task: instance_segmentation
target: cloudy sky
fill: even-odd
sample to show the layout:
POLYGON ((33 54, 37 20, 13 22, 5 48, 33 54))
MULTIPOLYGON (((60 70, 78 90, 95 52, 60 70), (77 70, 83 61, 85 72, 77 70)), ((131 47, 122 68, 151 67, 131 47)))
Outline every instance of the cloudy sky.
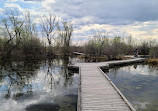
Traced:
POLYGON ((17 10, 23 13, 26 11, 24 10, 29 10, 33 16, 34 18, 34 22, 38 22, 41 17, 42 16, 50 11, 54 13, 58 16, 68 21, 71 21, 74 25, 74 40, 82 42, 83 41, 91 37, 94 31, 95 30, 99 30, 103 31, 107 33, 109 37, 118 36, 127 36, 132 35, 135 39, 142 40, 152 40, 157 39, 158 41, 158 0, 0 0, 0 18, 2 18, 5 10, 12 9, 17 10))

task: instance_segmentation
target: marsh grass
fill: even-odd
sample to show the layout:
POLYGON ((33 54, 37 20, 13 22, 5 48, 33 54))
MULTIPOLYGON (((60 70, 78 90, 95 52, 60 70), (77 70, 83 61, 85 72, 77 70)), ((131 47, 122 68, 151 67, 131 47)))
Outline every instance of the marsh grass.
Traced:
POLYGON ((81 59, 85 59, 85 62, 102 62, 114 60, 126 60, 131 58, 127 57, 126 57, 122 55, 119 55, 114 58, 113 56, 107 57, 106 55, 99 57, 101 56, 96 56, 82 55, 78 55, 77 57, 81 59))
POLYGON ((151 65, 158 66, 158 59, 156 58, 151 58, 147 60, 146 59, 146 63, 151 65))

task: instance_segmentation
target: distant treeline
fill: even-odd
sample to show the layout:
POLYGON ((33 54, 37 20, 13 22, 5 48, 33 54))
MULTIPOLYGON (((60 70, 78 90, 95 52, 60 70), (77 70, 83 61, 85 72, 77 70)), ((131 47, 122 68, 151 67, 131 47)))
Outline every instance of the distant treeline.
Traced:
POLYGON ((118 56, 123 55, 134 55, 134 50, 138 49, 139 56, 140 55, 149 55, 154 58, 158 58, 158 45, 156 41, 137 41, 132 38, 132 36, 125 37, 121 37, 117 36, 117 37, 110 38, 102 34, 98 33, 93 35, 95 36, 87 42, 84 47, 85 47, 84 53, 91 56, 105 56, 109 59, 114 59, 118 56))
POLYGON ((63 20, 59 20, 56 16, 50 13, 46 16, 46 15, 38 21, 39 23, 40 24, 35 24, 32 17, 30 13, 26 11, 26 13, 23 17, 19 16, 18 12, 13 11, 9 10, 11 11, 5 12, 7 16, 3 19, 1 21, 0 44, 0 56, 2 60, 13 58, 16 59, 24 58, 28 57, 33 58, 52 58, 56 56, 63 56, 61 57, 69 56, 75 51, 81 52, 86 54, 87 57, 107 57, 108 59, 115 58, 120 55, 128 55, 133 54, 134 49, 138 49, 139 53, 139 54, 146 55, 150 55, 154 58, 158 58, 158 44, 154 41, 142 41, 137 44, 135 42, 132 38, 131 36, 127 37, 125 39, 121 37, 116 37, 110 38, 106 35, 100 32, 98 32, 94 33, 94 37, 88 40, 84 45, 80 46, 76 46, 71 44, 72 40, 73 26, 72 24, 68 22, 63 20))

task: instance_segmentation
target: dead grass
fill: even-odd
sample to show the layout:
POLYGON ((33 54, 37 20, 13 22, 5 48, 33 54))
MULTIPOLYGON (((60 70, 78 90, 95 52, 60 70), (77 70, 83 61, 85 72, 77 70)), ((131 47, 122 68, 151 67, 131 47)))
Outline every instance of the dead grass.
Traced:
POLYGON ((146 63, 156 66, 158 66, 158 59, 154 58, 156 59, 150 59, 146 60, 146 63))
POLYGON ((122 55, 120 55, 116 57, 115 58, 111 56, 109 59, 107 56, 98 57, 97 55, 97 57, 93 56, 87 56, 89 55, 84 56, 82 55, 78 55, 77 57, 82 59, 85 58, 89 61, 95 61, 93 62, 97 61, 95 62, 101 62, 115 60, 124 60, 131 59, 129 57, 125 57, 122 55))

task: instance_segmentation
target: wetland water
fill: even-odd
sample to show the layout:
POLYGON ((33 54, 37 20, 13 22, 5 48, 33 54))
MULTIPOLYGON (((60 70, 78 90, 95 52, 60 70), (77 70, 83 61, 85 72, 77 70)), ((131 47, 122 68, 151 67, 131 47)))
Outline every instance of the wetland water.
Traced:
POLYGON ((128 66, 120 67, 116 67, 109 70, 109 73, 105 72, 108 76, 115 84, 125 96, 129 101, 135 108, 138 111, 158 111, 158 68, 149 66, 149 65, 140 64, 137 64, 128 66))
POLYGON ((0 111, 76 111, 77 107, 77 103, 78 85, 79 78, 78 71, 70 70, 68 70, 68 62, 64 60, 54 60, 52 61, 38 61, 31 62, 27 61, 17 62, 9 62, 1 63, 0 66, 0 111))

